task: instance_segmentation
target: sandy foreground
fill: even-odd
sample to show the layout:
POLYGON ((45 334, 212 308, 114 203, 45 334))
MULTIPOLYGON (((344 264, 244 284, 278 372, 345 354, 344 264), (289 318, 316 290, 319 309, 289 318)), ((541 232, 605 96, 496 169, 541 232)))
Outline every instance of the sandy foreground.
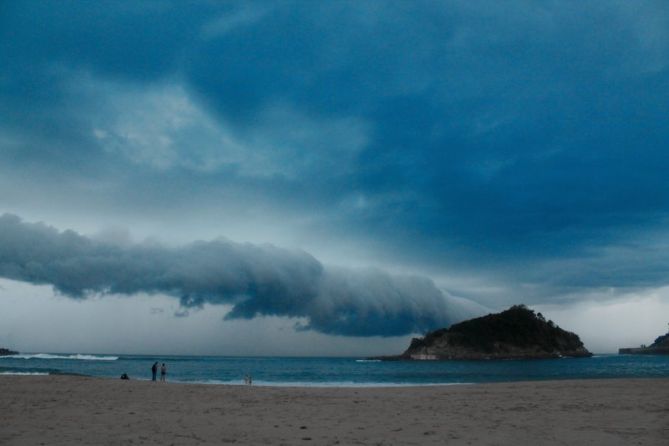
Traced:
POLYGON ((0 445, 106 445, 129 444, 194 445, 198 444, 345 445, 647 445, 669 445, 669 379, 556 381, 403 388, 280 388, 160 383, 63 376, 0 376, 0 445))

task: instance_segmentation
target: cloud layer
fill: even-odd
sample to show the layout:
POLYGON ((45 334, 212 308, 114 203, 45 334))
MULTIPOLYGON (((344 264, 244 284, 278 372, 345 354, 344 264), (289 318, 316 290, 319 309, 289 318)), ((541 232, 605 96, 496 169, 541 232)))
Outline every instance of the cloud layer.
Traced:
POLYGON ((92 294, 116 294, 159 293, 177 297, 184 308, 200 307, 206 304, 227 304, 232 306, 227 319, 249 319, 259 316, 279 316, 305 319, 297 328, 336 335, 371 336, 391 336, 419 333, 449 324, 461 315, 464 307, 456 300, 447 298, 428 278, 392 275, 379 270, 363 269, 327 268, 310 255, 301 251, 292 251, 268 245, 241 244, 223 240, 200 242, 177 248, 170 248, 150 243, 121 246, 94 240, 70 231, 60 232, 46 225, 25 223, 13 215, 6 214, 0 217, 0 277, 37 284, 51 284, 57 291, 74 298, 85 298, 92 294))
MULTIPOLYGON (((427 273, 450 291, 495 305, 554 301, 602 290, 666 286, 669 203, 669 150, 669 12, 664 1, 561 4, 549 1, 455 1, 339 2, 315 5, 311 2, 178 3, 94 2, 6 2, 0 18, 0 210, 90 233, 107 223, 144 228, 143 237, 159 226, 183 240, 214 238, 223 233, 235 240, 269 241, 284 246, 301 246, 323 258, 329 253, 345 262, 394 265, 427 273)), ((350 287, 355 279, 326 268, 317 286, 323 294, 333 275, 350 287)))

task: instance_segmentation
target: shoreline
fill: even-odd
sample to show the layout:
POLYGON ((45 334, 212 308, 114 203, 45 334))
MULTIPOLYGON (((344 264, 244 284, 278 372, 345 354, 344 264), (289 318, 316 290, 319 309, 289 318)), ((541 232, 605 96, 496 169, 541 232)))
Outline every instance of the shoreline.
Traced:
MULTIPOLYGON (((375 382, 362 382, 358 383, 352 382, 302 382, 280 381, 266 381, 254 380, 252 385, 246 384, 242 380, 230 381, 207 380, 197 381, 186 381, 170 379, 161 384, 179 385, 218 386, 272 388, 293 388, 298 389, 305 388, 328 389, 347 389, 404 388, 441 387, 485 384, 487 383, 467 382, 461 382, 441 383, 437 382, 425 383, 397 383, 375 382)), ((40 376, 45 377, 49 376, 56 377, 67 376, 116 381, 121 379, 117 377, 111 377, 69 373, 18 372, 0 372, 0 380, 3 377, 21 377, 40 376)), ((154 382, 149 378, 132 378, 127 381, 144 382, 154 382)), ((514 382, 516 381, 500 381, 494 383, 514 382)))
MULTIPOLYGON (((167 378, 166 384, 209 386, 253 387, 262 388, 292 388, 299 389, 303 388, 328 389, 387 389, 444 387, 505 384, 521 384, 581 381, 603 381, 658 380, 669 379, 669 376, 640 376, 622 377, 618 376, 602 377, 544 377, 532 379, 484 381, 450 382, 406 383, 398 382, 363 382, 341 381, 272 381, 254 380, 252 385, 244 384, 243 379, 223 381, 214 379, 187 381, 167 378)), ((107 381, 121 381, 119 376, 109 376, 91 375, 73 372, 32 371, 0 371, 0 379, 7 377, 69 377, 86 378, 107 381)), ((127 381, 138 382, 152 382, 151 377, 132 377, 127 381)))
MULTIPOLYGON (((669 380, 669 376, 665 377, 652 376, 614 377, 572 377, 558 378, 554 377, 533 379, 513 380, 453 382, 408 383, 390 382, 359 382, 339 381, 315 382, 270 381, 254 380, 252 385, 244 383, 242 379, 232 381, 210 380, 202 380, 186 381, 168 378, 166 382, 154 381, 149 377, 131 378, 126 382, 156 383, 161 384, 180 385, 246 387, 263 388, 312 389, 391 389, 470 386, 490 385, 548 383, 582 382, 597 381, 628 381, 669 380)), ((105 381, 123 381, 118 377, 80 374, 71 372, 39 372, 1 371, 0 380, 6 377, 67 377, 84 378, 105 381)))
POLYGON ((560 380, 487 383, 468 385, 405 387, 347 387, 329 388, 307 387, 277 387, 172 383, 58 375, 42 376, 6 376, 0 376, 0 443, 4 445, 40 444, 61 445, 84 444, 258 444, 286 445, 303 444, 383 444, 458 445, 527 444, 666 445, 669 438, 669 378, 560 380))

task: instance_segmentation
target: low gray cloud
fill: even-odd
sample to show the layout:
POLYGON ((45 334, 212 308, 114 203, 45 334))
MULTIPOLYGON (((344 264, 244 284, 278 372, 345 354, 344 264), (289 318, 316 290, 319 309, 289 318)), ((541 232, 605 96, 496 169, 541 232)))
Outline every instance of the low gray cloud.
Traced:
POLYGON ((461 302, 442 293, 429 278, 394 275, 375 269, 354 269, 326 267, 306 252, 280 248, 270 245, 241 244, 221 239, 207 242, 195 242, 185 246, 174 248, 152 243, 117 245, 89 238, 72 231, 61 232, 42 223, 25 223, 17 216, 6 214, 0 217, 0 277, 37 284, 50 284, 58 291, 73 298, 85 298, 94 294, 111 294, 162 293, 179 298, 182 307, 175 315, 186 316, 189 308, 201 307, 205 304, 227 304, 233 306, 226 319, 249 319, 259 316, 279 316, 305 319, 295 328, 337 335, 370 336, 390 336, 421 332, 452 323, 464 308, 461 302))

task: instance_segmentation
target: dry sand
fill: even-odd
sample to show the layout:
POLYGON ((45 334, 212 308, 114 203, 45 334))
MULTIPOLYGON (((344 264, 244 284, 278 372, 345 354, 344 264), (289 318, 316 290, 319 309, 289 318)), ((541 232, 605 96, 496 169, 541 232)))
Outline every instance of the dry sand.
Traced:
POLYGON ((669 379, 556 381, 403 388, 279 388, 161 383, 61 376, 0 376, 0 445, 107 445, 128 444, 193 445, 197 444, 346 445, 433 445, 669 445, 669 379))

